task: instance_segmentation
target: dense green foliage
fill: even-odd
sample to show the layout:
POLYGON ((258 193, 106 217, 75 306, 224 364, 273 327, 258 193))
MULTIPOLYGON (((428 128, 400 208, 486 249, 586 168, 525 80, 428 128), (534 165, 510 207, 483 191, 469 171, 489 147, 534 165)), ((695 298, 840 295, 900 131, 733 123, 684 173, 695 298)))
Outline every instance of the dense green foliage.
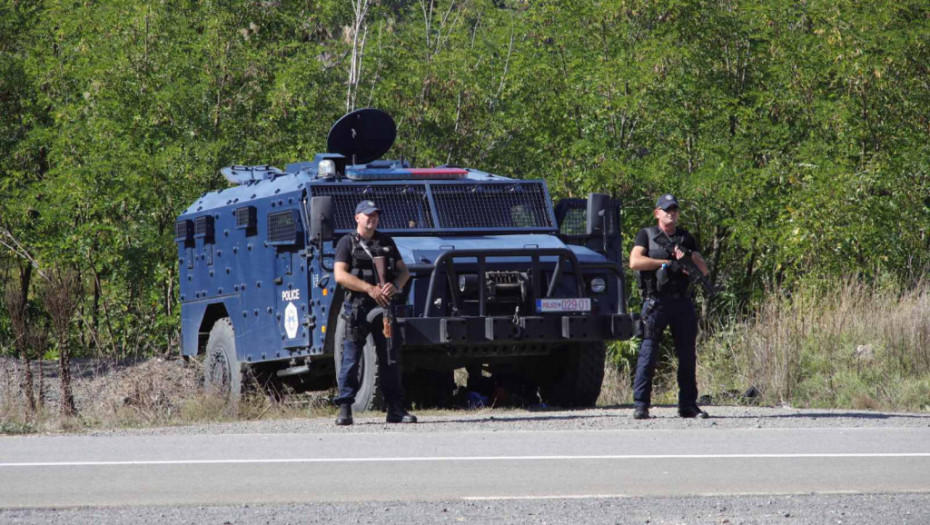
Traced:
MULTIPOLYGON (((116 356, 150 353, 170 348, 177 338, 176 259, 171 229, 175 216, 200 193, 225 185, 217 169, 232 164, 286 164, 323 150, 329 125, 350 107, 376 106, 393 114, 400 128, 391 156, 402 156, 417 165, 452 163, 523 178, 545 177, 555 197, 605 191, 623 200, 628 245, 637 228, 648 223, 656 194, 672 190, 684 202, 684 225, 697 235, 731 312, 739 312, 772 286, 789 287, 806 274, 888 276, 907 282, 927 268, 930 236, 930 5, 917 0, 834 1, 454 0, 374 0, 358 25, 354 8, 365 0, 160 0, 0 0, 0 241, 0 275, 5 284, 19 282, 27 251, 43 269, 66 268, 79 273, 85 291, 74 332, 85 350, 116 356), (362 52, 356 82, 349 82, 354 48, 362 52)), ((12 347, 9 316, 0 310, 0 347, 12 347)))

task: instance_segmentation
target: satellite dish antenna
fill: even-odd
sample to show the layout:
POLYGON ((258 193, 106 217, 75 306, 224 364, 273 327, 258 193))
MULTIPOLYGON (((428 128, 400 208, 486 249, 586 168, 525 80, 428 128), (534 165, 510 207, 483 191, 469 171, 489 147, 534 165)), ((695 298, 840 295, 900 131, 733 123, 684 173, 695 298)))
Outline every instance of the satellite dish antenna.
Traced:
POLYGON ((389 150, 396 137, 396 125, 390 115, 383 111, 373 108, 364 108, 349 113, 340 118, 333 126, 328 136, 327 144, 328 152, 341 154, 347 158, 351 164, 366 164, 379 158, 389 150))

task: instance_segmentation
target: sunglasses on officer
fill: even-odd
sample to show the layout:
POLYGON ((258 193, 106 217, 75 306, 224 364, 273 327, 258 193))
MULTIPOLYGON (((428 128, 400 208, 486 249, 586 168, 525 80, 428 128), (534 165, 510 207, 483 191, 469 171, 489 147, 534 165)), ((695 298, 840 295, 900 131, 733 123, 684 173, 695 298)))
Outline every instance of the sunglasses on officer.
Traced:
POLYGON ((667 213, 679 212, 680 210, 681 209, 677 206, 671 206, 669 207, 664 209, 663 211, 665 211, 667 213))

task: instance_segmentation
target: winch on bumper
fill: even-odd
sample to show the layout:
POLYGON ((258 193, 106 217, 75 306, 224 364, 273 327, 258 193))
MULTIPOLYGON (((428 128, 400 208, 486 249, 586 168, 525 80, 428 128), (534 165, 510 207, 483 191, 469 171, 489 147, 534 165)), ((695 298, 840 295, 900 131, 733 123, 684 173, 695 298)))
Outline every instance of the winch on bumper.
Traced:
POLYGON ((429 286, 426 293, 425 310, 422 316, 407 316, 398 311, 397 325, 405 345, 469 345, 495 343, 545 343, 616 340, 628 339, 633 336, 638 316, 624 312, 622 271, 615 263, 603 262, 581 266, 573 252, 565 248, 544 249, 450 250, 439 255, 433 265, 411 265, 411 272, 416 276, 429 275, 429 286), (530 266, 525 273, 530 276, 527 283, 529 299, 515 304, 513 315, 488 315, 488 302, 494 300, 494 291, 490 283, 487 258, 511 257, 529 259, 530 266), (539 312, 542 301, 580 301, 589 306, 594 302, 587 297, 582 271, 609 271, 616 281, 617 305, 618 312, 539 312), (577 294, 571 298, 555 298, 554 293, 567 272, 572 274, 577 294), (461 292, 465 289, 461 275, 488 286, 476 286, 474 305, 469 309, 461 292), (540 262, 540 257, 558 257, 544 293, 542 289, 543 273, 548 271, 540 262), (440 286, 446 287, 449 315, 442 315, 441 301, 433 301, 439 294, 440 286), (457 268, 456 259, 469 259, 457 268), (463 274, 461 266, 470 267, 463 274), (530 314, 521 315, 521 308, 530 314))

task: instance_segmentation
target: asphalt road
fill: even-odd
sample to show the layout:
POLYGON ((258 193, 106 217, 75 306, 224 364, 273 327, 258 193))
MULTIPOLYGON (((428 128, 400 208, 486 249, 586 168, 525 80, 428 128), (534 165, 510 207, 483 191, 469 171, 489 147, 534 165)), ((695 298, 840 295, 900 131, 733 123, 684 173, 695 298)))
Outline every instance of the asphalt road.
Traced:
POLYGON ((441 428, 426 432, 385 431, 382 424, 373 432, 358 424, 351 431, 338 433, 277 433, 0 437, 0 508, 39 508, 81 506, 223 505, 334 502, 514 501, 601 498, 736 495, 930 493, 930 427, 728 428, 715 427, 524 430, 503 427, 485 431, 445 431, 441 428))

